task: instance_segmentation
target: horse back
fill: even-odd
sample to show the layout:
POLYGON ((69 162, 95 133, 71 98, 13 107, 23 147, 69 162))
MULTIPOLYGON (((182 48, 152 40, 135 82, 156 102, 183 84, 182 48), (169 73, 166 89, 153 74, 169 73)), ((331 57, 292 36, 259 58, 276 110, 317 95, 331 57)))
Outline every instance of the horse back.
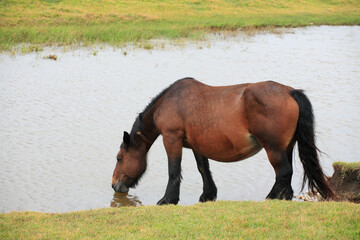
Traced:
MULTIPOLYGON (((290 88, 274 82, 264 82, 252 84, 245 84, 215 87, 206 85, 193 79, 183 79, 174 83, 169 89, 159 103, 154 114, 154 122, 159 131, 163 135, 175 135, 179 138, 184 138, 184 145, 193 149, 210 158, 221 161, 234 161, 246 158, 258 152, 262 146, 264 132, 268 131, 266 139, 273 137, 276 134, 270 131, 272 127, 279 129, 285 126, 283 111, 289 105, 286 103, 291 98, 289 94, 290 88)), ((296 127, 287 134, 295 132, 296 127)), ((284 138, 287 142, 288 137, 279 137, 284 138)))
POLYGON ((223 86, 215 87, 204 84, 192 78, 180 79, 172 85, 161 100, 154 115, 155 122, 158 128, 162 132, 170 129, 174 130, 183 129, 192 126, 215 127, 221 119, 227 120, 227 115, 239 115, 241 107, 241 99, 242 93, 248 84, 244 84, 229 86, 223 86))

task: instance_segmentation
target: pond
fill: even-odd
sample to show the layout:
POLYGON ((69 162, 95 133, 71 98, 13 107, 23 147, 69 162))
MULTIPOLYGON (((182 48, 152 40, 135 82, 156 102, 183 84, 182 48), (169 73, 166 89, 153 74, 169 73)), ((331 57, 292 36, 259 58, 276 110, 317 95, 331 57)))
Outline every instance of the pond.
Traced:
MULTIPOLYGON (((116 49, 109 47, 91 49, 87 48, 68 50, 50 48, 38 53, 12 56, 8 53, 0 53, 0 212, 21 211, 64 212, 113 206, 154 205, 163 196, 167 182, 167 160, 160 136, 148 154, 148 169, 136 189, 131 189, 129 194, 115 194, 111 186, 112 173, 116 163, 116 157, 124 130, 129 131, 135 118, 155 95, 178 79, 191 76, 209 85, 224 85, 271 80, 305 90, 314 107, 318 147, 324 152, 320 160, 328 176, 333 173, 331 165, 334 161, 359 162, 360 150, 360 26, 319 26, 304 28, 288 29, 281 33, 263 33, 251 35, 241 33, 231 36, 214 37, 210 42, 184 42, 182 46, 169 44, 149 50, 132 48, 116 49), (56 61, 44 58, 51 54, 58 56, 56 61)), ((253 157, 237 163, 221 163, 210 161, 210 166, 218 191, 218 200, 263 201, 274 183, 275 174, 263 150, 253 157)), ((179 204, 186 205, 197 203, 202 191, 202 180, 197 170, 195 160, 190 150, 183 150, 182 181, 179 204)), ((303 169, 296 152, 292 184, 296 194, 300 191, 303 169)))

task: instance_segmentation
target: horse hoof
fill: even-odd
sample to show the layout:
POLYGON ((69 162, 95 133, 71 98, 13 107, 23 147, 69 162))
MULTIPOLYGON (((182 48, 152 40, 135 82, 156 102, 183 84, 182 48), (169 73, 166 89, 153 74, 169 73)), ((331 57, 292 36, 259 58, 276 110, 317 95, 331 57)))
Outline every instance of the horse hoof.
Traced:
POLYGON ((199 201, 200 202, 215 201, 216 201, 216 195, 210 194, 206 194, 204 193, 200 196, 199 201))
POLYGON ((164 197, 158 201, 157 204, 158 205, 164 205, 169 204, 169 201, 164 197))
POLYGON ((172 204, 176 205, 178 202, 178 200, 172 200, 172 201, 165 197, 164 197, 158 201, 157 204, 158 205, 165 205, 172 204))
POLYGON ((276 192, 272 190, 268 195, 266 198, 267 199, 271 199, 288 200, 292 200, 293 196, 293 192, 292 188, 284 188, 283 190, 277 193, 276 192))

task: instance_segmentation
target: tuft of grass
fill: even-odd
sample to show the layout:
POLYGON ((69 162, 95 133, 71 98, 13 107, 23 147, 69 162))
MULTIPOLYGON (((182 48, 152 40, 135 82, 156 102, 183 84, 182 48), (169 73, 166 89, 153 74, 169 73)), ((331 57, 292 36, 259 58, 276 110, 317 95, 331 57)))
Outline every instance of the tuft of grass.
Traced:
POLYGON ((0 5, 0 51, 10 50, 15 46, 21 44, 48 45, 82 45, 87 46, 91 44, 106 43, 115 46, 120 46, 129 42, 133 43, 142 42, 156 38, 177 39, 182 38, 201 39, 208 33, 214 31, 233 31, 238 29, 271 27, 293 27, 324 24, 335 25, 360 25, 360 0, 333 0, 329 1, 319 0, 290 1, 286 0, 269 1, 265 0, 240 1, 230 0, 215 0, 209 1, 195 0, 181 1, 167 0, 157 1, 153 0, 143 1, 124 0, 120 1, 106 0, 35 0, 31 1, 11 0, 1 0, 0 5))
POLYGON ((334 170, 339 172, 343 180, 345 177, 349 177, 349 174, 354 174, 355 179, 353 180, 355 181, 359 179, 360 179, 360 162, 349 162, 351 163, 345 162, 334 162, 333 165, 334 170))
POLYGON ((151 43, 147 42, 145 44, 144 42, 143 48, 147 50, 150 50, 154 48, 154 47, 151 43))
POLYGON ((48 55, 42 58, 47 59, 48 59, 56 61, 58 57, 56 56, 58 55, 50 54, 52 55, 48 55))
POLYGON ((360 203, 360 162, 354 162, 350 163, 342 162, 334 162, 333 167, 335 171, 333 175, 330 179, 330 181, 333 185, 336 192, 340 198, 340 199, 344 199, 353 202, 360 203))
POLYGON ((360 162, 343 162, 337 161, 339 162, 335 162, 332 164, 334 168, 338 166, 339 167, 341 167, 348 170, 360 170, 360 162))
POLYGON ((315 203, 282 201, 246 202, 228 201, 221 201, 189 206, 149 206, 112 208, 59 214, 28 212, 13 212, 0 215, 0 239, 52 239, 56 238, 73 239, 198 239, 343 239, 358 239, 360 235, 360 205, 346 202, 319 202, 315 203))

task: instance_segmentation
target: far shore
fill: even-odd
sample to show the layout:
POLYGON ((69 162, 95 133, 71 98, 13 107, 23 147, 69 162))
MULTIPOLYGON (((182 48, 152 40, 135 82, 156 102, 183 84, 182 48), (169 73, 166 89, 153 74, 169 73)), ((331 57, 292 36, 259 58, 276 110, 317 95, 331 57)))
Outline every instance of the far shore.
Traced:
POLYGON ((334 1, 327 1, 313 0, 303 2, 282 0, 269 2, 264 0, 254 1, 226 1, 220 0, 210 1, 129 1, 103 1, 96 3, 90 0, 78 1, 72 0, 60 1, 56 0, 48 1, 34 0, 36 1, 0 1, 0 51, 14 51, 27 52, 40 51, 47 46, 92 46, 98 44, 104 44, 116 47, 122 47, 130 43, 141 48, 150 49, 154 47, 149 41, 156 39, 168 39, 179 41, 183 39, 202 40, 210 33, 243 31, 249 33, 260 30, 274 31, 278 28, 326 25, 360 25, 360 2, 340 0, 334 1))

